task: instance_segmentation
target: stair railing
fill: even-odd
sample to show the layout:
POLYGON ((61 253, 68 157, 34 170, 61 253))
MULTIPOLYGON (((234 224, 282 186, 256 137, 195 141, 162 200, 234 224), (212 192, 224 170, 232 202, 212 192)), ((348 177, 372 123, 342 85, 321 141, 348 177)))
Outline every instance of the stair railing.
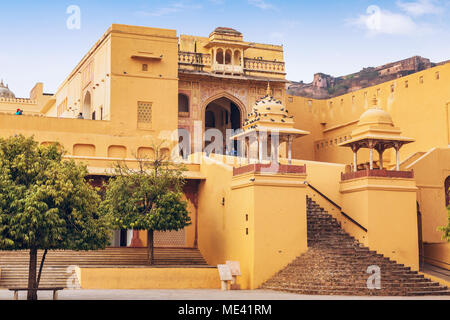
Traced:
POLYGON ((349 216, 344 212, 342 211, 342 207, 341 207, 325 195, 316 188, 306 181, 303 183, 308 187, 310 188, 318 194, 328 202, 332 205, 338 209, 342 216, 362 230, 367 233, 368 230, 356 221, 349 216))

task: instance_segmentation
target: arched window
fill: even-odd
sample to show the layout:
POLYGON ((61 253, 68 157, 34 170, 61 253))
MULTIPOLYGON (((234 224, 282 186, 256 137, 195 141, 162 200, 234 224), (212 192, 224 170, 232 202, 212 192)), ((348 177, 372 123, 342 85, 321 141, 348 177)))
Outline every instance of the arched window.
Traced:
POLYGON ((226 49, 225 58, 225 64, 227 65, 231 64, 232 51, 228 49, 227 51, 226 49))
POLYGON ((205 114, 205 127, 208 128, 214 128, 215 126, 215 118, 214 113, 213 111, 207 110, 205 114))
POLYGON ((188 113, 189 111, 189 98, 184 94, 178 94, 178 112, 188 113))
POLYGON ((236 50, 234 53, 234 64, 239 66, 240 64, 241 66, 241 54, 239 50, 236 50))
POLYGON ((219 48, 217 51, 216 56, 216 62, 219 64, 224 64, 224 55, 223 50, 219 48))

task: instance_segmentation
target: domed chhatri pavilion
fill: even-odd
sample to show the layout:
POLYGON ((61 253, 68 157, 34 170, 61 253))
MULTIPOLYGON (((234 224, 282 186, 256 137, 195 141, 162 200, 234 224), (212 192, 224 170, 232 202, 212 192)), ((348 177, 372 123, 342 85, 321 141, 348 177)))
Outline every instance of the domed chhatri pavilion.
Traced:
POLYGON ((292 144, 294 139, 310 134, 310 132, 298 129, 294 127, 295 123, 293 115, 289 115, 289 112, 281 100, 274 98, 268 82, 266 95, 256 101, 251 113, 247 114, 248 118, 243 123, 243 132, 231 137, 235 140, 245 140, 245 145, 247 158, 250 163, 252 151, 253 150, 257 151, 257 158, 259 162, 269 159, 278 163, 279 159, 279 149, 284 147, 287 142, 287 153, 288 163, 292 164, 292 144))
POLYGON ((369 149, 370 158, 369 161, 369 166, 370 170, 374 170, 374 163, 373 150, 378 151, 379 161, 379 169, 383 170, 383 154, 386 149, 394 148, 396 152, 396 170, 400 171, 400 164, 399 151, 402 146, 415 141, 413 139, 401 136, 401 132, 399 128, 395 127, 392 118, 389 113, 378 106, 378 101, 376 97, 373 97, 372 104, 374 105, 362 114, 355 129, 351 132, 351 139, 343 143, 338 146, 351 147, 354 156, 353 161, 353 171, 358 172, 358 166, 357 153, 359 149, 364 148, 369 149))
MULTIPOLYGON (((448 292, 439 286, 432 286, 416 274, 430 266, 450 270, 450 246, 437 227, 447 225, 450 179, 450 62, 441 63, 424 70, 327 99, 317 99, 291 94, 282 45, 246 41, 244 34, 232 28, 220 27, 201 36, 177 34, 177 30, 112 24, 65 78, 54 93, 44 93, 42 83, 36 83, 28 98, 19 98, 0 81, 0 137, 22 134, 33 137, 41 144, 60 143, 67 152, 64 157, 87 164, 89 182, 101 187, 110 177, 114 164, 122 160, 131 168, 138 168, 137 158, 150 158, 157 153, 152 141, 169 140, 159 151, 183 162, 186 181, 183 190, 192 224, 181 230, 154 233, 156 268, 147 266, 147 232, 140 230, 115 230, 107 250, 86 254, 62 252, 47 261, 43 269, 52 268, 51 260, 80 266, 75 276, 83 288, 128 289, 221 288, 216 266, 231 261, 240 261, 240 275, 236 280, 242 289, 257 289, 265 285, 306 294, 431 294, 448 292), (382 290, 367 290, 368 268, 379 262, 382 290), (23 115, 16 115, 16 109, 23 110, 23 115), (219 143, 225 146, 211 151, 219 143)), ((13 261, 18 265, 27 259, 26 253, 18 252, 8 260, 3 259, 5 253, 0 251, 0 287, 15 280, 4 261, 13 261)), ((70 277, 62 267, 58 279, 70 277)))
POLYGON ((1 80, 0 85, 0 98, 10 98, 14 99, 15 97, 14 93, 8 88, 8 85, 4 85, 3 80, 1 80))

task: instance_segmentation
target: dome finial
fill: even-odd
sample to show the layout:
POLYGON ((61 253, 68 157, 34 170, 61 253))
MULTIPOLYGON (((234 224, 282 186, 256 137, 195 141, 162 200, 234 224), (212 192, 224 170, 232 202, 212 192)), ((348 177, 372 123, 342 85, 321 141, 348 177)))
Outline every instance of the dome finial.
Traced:
POLYGON ((271 96, 272 95, 270 86, 270 82, 268 80, 266 94, 267 96, 271 96))
POLYGON ((375 93, 372 99, 372 104, 373 108, 379 108, 377 96, 376 97, 375 93))

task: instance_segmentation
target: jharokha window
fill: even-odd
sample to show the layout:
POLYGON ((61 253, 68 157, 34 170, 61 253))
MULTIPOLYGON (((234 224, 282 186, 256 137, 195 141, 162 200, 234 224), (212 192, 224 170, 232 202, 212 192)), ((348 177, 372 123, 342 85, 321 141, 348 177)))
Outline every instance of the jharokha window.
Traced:
POLYGON ((152 103, 150 102, 138 102, 137 119, 138 128, 143 129, 151 129, 152 121, 152 103))

